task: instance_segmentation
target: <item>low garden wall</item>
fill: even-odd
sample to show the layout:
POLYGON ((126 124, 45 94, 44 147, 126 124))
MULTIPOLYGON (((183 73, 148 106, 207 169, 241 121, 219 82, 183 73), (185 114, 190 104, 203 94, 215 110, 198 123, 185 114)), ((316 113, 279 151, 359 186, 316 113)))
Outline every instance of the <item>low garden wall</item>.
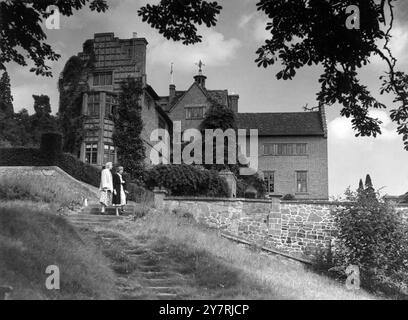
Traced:
MULTIPOLYGON (((333 208, 350 205, 346 203, 323 201, 282 201, 278 199, 263 200, 200 198, 174 197, 166 197, 164 201, 164 207, 171 211, 191 212, 197 222, 219 229, 226 233, 274 250, 299 258, 310 258, 318 252, 329 249, 335 232, 332 213, 333 208)), ((396 208, 403 211, 408 218, 408 206, 396 208)))

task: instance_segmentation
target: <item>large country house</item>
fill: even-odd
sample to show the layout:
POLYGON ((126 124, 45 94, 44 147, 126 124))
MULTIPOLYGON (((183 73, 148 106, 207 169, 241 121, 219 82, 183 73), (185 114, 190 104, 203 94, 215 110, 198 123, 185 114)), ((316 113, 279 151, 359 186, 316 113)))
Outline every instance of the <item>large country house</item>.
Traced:
MULTIPOLYGON (((150 141, 150 133, 157 128, 171 129, 173 121, 181 121, 182 131, 188 128, 198 128, 213 100, 232 109, 236 114, 239 129, 259 129, 259 174, 264 178, 269 195, 279 195, 294 194, 296 198, 311 199, 328 199, 328 164, 327 131, 324 107, 315 112, 277 113, 240 113, 238 107, 239 95, 229 93, 227 89, 211 90, 207 88, 206 77, 200 70, 187 90, 177 90, 174 84, 169 84, 169 96, 159 96, 147 82, 146 65, 146 48, 148 43, 145 38, 119 39, 112 33, 94 34, 92 41, 95 55, 95 68, 88 74, 84 75, 87 82, 87 90, 83 92, 83 114, 86 115, 85 128, 87 133, 82 146, 80 156, 82 161, 98 166, 108 161, 116 161, 116 151, 112 141, 113 123, 110 115, 117 101, 121 81, 130 76, 140 80, 143 87, 143 94, 141 98, 142 114, 144 125, 143 135, 148 156, 153 145, 150 141)), ((82 52, 78 56, 84 59, 86 54, 82 52)))

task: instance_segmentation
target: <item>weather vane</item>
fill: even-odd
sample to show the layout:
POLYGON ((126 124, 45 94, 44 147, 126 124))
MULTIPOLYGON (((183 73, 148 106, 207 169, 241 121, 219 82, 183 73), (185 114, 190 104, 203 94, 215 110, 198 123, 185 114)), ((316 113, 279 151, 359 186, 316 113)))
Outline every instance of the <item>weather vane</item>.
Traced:
POLYGON ((200 60, 198 63, 195 64, 199 67, 199 73, 201 76, 202 72, 202 67, 206 65, 200 60))

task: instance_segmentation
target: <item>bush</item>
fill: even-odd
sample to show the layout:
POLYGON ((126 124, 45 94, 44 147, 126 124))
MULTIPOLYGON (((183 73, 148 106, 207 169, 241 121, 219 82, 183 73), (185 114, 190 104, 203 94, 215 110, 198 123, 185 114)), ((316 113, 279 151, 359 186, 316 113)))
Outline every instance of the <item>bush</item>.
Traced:
POLYGON ((408 283, 408 241, 402 217, 394 208, 376 198, 368 202, 366 198, 357 196, 357 202, 352 206, 336 210, 334 214, 334 220, 338 231, 333 253, 333 260, 337 269, 344 270, 351 265, 357 265, 360 269, 361 283, 364 288, 373 291, 380 291, 384 293, 401 293, 408 283))
POLYGON ((97 168, 88 164, 84 163, 71 154, 64 153, 60 155, 57 159, 56 165, 70 175, 76 179, 91 185, 99 188, 100 184, 100 170, 97 168))
POLYGON ((290 201, 295 200, 295 196, 291 194, 287 194, 283 196, 282 199, 282 200, 286 201, 290 201))
POLYGON ((247 193, 248 187, 252 187, 256 190, 257 194, 256 196, 259 198, 264 198, 266 191, 265 184, 262 178, 257 174, 254 175, 248 176, 240 176, 240 177, 237 181, 237 197, 240 198, 255 198, 255 194, 254 196, 253 193, 247 193))
POLYGON ((174 196, 195 196, 218 197, 227 197, 229 193, 228 185, 224 178, 220 177, 216 171, 211 171, 203 169, 197 169, 196 167, 188 165, 159 165, 147 171, 146 171, 144 180, 148 188, 152 190, 156 187, 165 188, 174 196))
POLYGON ((40 152, 45 155, 49 156, 54 159, 60 154, 62 153, 62 135, 58 133, 44 133, 41 137, 41 139, 40 152))

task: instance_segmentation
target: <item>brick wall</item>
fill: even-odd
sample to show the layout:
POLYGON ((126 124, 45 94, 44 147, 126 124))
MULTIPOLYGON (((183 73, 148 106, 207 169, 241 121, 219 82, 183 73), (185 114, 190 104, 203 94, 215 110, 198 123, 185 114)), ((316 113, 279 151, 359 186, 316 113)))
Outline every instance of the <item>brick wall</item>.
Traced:
MULTIPOLYGON (((319 251, 328 249, 335 231, 333 221, 332 210, 346 204, 337 202, 321 201, 295 201, 287 202, 276 199, 269 200, 229 199, 171 197, 164 200, 164 207, 171 211, 188 212, 192 214, 197 222, 219 229, 226 233, 293 256, 301 258, 309 258, 319 251)), ((408 206, 396 208, 403 211, 408 219, 408 206)))

